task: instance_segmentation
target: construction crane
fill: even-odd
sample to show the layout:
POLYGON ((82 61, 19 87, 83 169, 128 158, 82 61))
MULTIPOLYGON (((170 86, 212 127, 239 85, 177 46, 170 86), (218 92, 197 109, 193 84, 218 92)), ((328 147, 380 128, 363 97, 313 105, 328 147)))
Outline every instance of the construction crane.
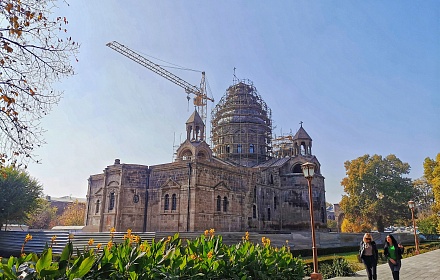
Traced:
POLYGON ((205 72, 202 72, 202 78, 199 87, 192 85, 163 68, 159 65, 154 63, 148 59, 139 54, 125 46, 115 41, 108 43, 105 45, 129 58, 170 81, 183 88, 188 95, 193 93, 194 97, 193 100, 194 104, 197 108, 198 113, 206 125, 207 113, 207 100, 214 102, 214 99, 207 96, 206 91, 205 72))

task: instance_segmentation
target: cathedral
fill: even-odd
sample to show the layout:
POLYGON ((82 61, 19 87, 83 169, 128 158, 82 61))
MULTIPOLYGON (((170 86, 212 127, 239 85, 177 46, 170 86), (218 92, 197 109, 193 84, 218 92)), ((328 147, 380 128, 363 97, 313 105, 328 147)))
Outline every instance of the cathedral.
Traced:
POLYGON ((116 159, 113 165, 107 166, 101 174, 91 175, 88 180, 87 203, 85 222, 85 231, 107 232, 113 227, 120 232, 129 229, 138 232, 196 232, 212 228, 220 232, 269 231, 273 232, 298 230, 310 228, 308 184, 302 173, 301 164, 311 162, 315 164, 315 174, 312 183, 315 226, 326 227, 325 186, 318 159, 312 154, 312 140, 301 124, 296 134, 291 133, 277 138, 272 137, 271 111, 259 94, 251 81, 234 81, 212 111, 211 120, 211 145, 206 142, 206 133, 205 124, 196 109, 186 122, 186 139, 178 148, 173 162, 158 165, 126 164, 116 159))

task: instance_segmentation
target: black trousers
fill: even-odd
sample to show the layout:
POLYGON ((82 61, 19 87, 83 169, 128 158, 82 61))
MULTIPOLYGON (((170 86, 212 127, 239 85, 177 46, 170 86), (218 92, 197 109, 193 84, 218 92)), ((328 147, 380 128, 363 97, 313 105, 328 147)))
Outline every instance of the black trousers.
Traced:
POLYGON ((390 263, 392 262, 388 260, 388 263, 390 268, 392 272, 393 278, 393 280, 399 280, 400 278, 400 273, 399 273, 401 266, 401 262, 399 259, 396 264, 390 263))
POLYGON ((363 255, 362 258, 362 260, 365 266, 367 274, 369 280, 377 280, 377 260, 373 257, 375 256, 367 256, 363 255))

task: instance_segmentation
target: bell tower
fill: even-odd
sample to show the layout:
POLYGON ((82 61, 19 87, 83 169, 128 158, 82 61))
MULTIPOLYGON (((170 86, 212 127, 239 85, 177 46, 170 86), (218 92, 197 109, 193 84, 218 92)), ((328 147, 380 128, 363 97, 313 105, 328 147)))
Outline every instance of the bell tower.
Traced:
POLYGON ((205 134, 204 136, 205 129, 205 125, 198 112, 195 110, 194 112, 189 118, 186 123, 187 140, 191 142, 195 142, 193 141, 199 142, 204 141, 205 134))
POLYGON ((301 120, 300 125, 300 127, 296 134, 292 137, 294 148, 294 156, 302 155, 303 156, 311 156, 312 154, 312 149, 311 151, 312 145, 312 139, 304 129, 302 126, 303 122, 301 120))

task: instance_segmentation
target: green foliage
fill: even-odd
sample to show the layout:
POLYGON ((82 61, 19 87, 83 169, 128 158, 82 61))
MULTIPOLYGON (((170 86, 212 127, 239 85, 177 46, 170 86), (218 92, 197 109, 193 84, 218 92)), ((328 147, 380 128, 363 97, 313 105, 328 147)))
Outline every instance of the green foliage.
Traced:
POLYGON ((342 258, 333 258, 333 260, 331 264, 327 263, 323 263, 320 268, 320 272, 322 275, 324 279, 335 278, 333 277, 349 276, 353 275, 355 272, 352 267, 346 259, 342 258))
POLYGON ((27 172, 14 167, 4 167, 2 170, 4 176, 0 176, 0 230, 1 226, 12 222, 17 223, 21 223, 26 220, 28 213, 34 211, 38 206, 38 199, 42 194, 42 187, 38 181, 30 176, 27 172))
POLYGON ((434 214, 427 217, 423 218, 417 220, 417 226, 420 232, 420 233, 427 234, 437 234, 437 228, 440 223, 440 218, 435 214, 434 214))
POLYGON ((337 222, 335 220, 327 219, 327 228, 332 229, 337 228, 337 222))
POLYGON ((38 207, 28 215, 26 224, 32 229, 48 229, 52 228, 55 224, 56 217, 57 207, 52 207, 49 201, 43 198, 38 198, 38 207))
POLYGON ((354 160, 345 162, 345 165, 347 177, 343 178, 341 183, 344 188, 345 194, 340 203, 340 207, 344 211, 346 219, 353 223, 370 225, 370 229, 377 228, 378 231, 383 231, 385 225, 393 224, 399 221, 403 222, 410 219, 410 211, 408 210, 407 203, 413 196, 414 191, 410 179, 403 176, 409 173, 410 167, 408 163, 404 163, 394 155, 389 155, 384 158, 378 155, 365 155, 354 160))
POLYGON ((145 279, 304 279, 304 263, 299 259, 292 256, 288 247, 276 248, 270 246, 270 240, 263 238, 263 245, 250 243, 247 233, 242 242, 232 246, 223 245, 222 236, 215 236, 213 229, 195 240, 182 241, 178 234, 159 241, 143 241, 129 230, 125 236, 125 241, 121 244, 114 244, 112 240, 103 248, 100 244, 92 248, 94 240, 90 240, 89 245, 82 251, 77 251, 74 257, 72 244, 68 243, 58 261, 54 259, 51 248, 47 248, 39 258, 34 253, 17 258, 11 258, 0 266, 0 280, 24 278, 29 279, 128 279, 132 280, 145 279))

